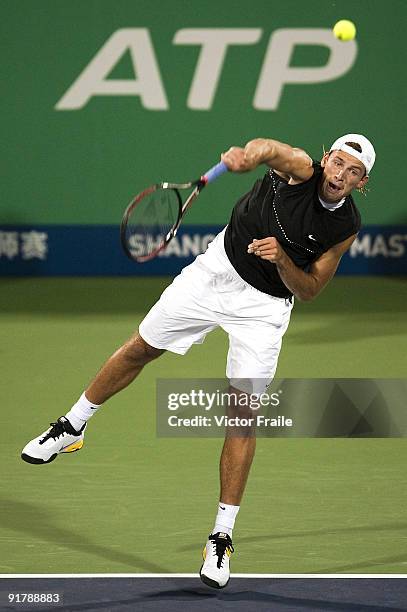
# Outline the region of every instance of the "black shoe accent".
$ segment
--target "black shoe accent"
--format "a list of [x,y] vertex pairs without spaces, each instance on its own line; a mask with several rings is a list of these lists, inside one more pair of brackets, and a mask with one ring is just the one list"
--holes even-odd
[[51,462],[57,457],[57,453],[53,454],[47,461],[45,461],[39,458],[32,457],[22,452],[21,457],[21,458],[28,463],[33,464],[46,464]]
[[50,423],[51,427],[50,431],[39,441],[40,445],[44,444],[48,439],[52,438],[56,440],[65,433],[76,436],[80,436],[81,431],[85,428],[86,422],[79,432],[74,429],[68,419],[61,417],[55,422]]
[[234,548],[230,537],[227,533],[217,532],[219,533],[209,535],[208,540],[213,542],[216,548],[215,553],[218,558],[217,565],[218,569],[222,567],[223,559],[228,549],[232,553],[234,552]]

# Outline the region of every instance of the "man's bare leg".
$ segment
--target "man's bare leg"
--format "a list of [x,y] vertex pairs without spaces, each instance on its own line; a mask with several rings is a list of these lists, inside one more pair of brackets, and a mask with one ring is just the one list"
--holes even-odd
[[155,348],[146,343],[140,335],[136,333],[108,359],[96,376],[85,391],[85,395],[89,401],[98,405],[103,403],[112,396],[126,387],[135,379],[146,364],[163,354],[164,350]]
[[[220,460],[220,501],[224,503],[239,506],[243,495],[256,447],[255,424],[241,427],[227,427],[225,438]],[[229,418],[238,417],[241,419],[254,419],[254,414],[249,405],[249,398],[246,393],[230,386],[229,393],[237,398],[244,398],[245,402],[240,403],[237,400],[236,404],[228,407],[228,414]]]
[[226,428],[225,439],[220,459],[220,499],[213,533],[226,532],[231,536],[235,521],[246,485],[256,446],[255,416],[249,406],[247,394],[231,386],[228,392],[237,397],[245,396],[245,401],[242,405],[238,402],[234,405],[228,406],[227,415],[230,418],[248,419],[251,424],[242,427],[232,426]]
[[255,451],[256,443],[256,437],[254,435],[246,437],[226,437],[224,443],[220,460],[220,501],[226,504],[235,506],[239,506],[244,492]]

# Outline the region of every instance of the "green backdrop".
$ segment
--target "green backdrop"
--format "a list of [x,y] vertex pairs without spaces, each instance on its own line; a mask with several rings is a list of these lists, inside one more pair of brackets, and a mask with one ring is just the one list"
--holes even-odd
[[[402,163],[406,137],[404,114],[407,81],[401,59],[405,54],[405,30],[407,3],[403,0],[367,0],[334,2],[285,0],[217,1],[175,0],[163,3],[156,0],[3,0],[1,24],[2,52],[2,129],[3,139],[1,223],[116,224],[129,197],[149,183],[164,179],[179,181],[194,178],[217,161],[221,151],[256,136],[269,136],[303,147],[316,158],[340,134],[353,131],[365,133],[376,145],[377,162],[371,177],[371,191],[367,200],[358,198],[365,224],[404,224],[407,219],[401,180],[395,180],[398,170],[394,162]],[[352,18],[358,29],[356,54],[353,65],[345,74],[327,82],[285,84],[276,109],[257,109],[254,100],[270,39],[283,29],[295,35],[302,29],[329,29],[340,18]],[[149,110],[138,95],[91,96],[87,104],[75,110],[55,109],[65,94],[116,31],[132,28],[146,32],[168,108]],[[174,39],[189,29],[210,29],[216,40],[221,28],[246,30],[242,35],[257,38],[257,42],[229,45],[222,65],[209,109],[188,108],[188,99],[202,49],[200,44],[178,44]],[[227,220],[234,199],[252,183],[253,175],[226,178],[214,185],[212,195],[188,214],[188,223],[221,223]],[[330,61],[330,48],[315,43],[294,45],[289,61],[290,68],[322,67]],[[138,80],[129,51],[124,50],[106,78]],[[136,58],[137,68],[149,71],[140,53]],[[354,43],[339,43],[345,55]],[[272,69],[268,77],[271,84],[276,77]],[[221,61],[213,51],[213,61]],[[205,94],[205,81],[199,86]]]

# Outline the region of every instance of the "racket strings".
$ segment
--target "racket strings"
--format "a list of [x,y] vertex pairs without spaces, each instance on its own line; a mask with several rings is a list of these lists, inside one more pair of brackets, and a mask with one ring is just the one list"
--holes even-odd
[[177,222],[179,214],[179,199],[176,192],[171,189],[158,189],[142,198],[134,208],[129,217],[126,230],[126,240],[133,257],[145,257],[150,255],[167,242],[171,235],[171,231]]

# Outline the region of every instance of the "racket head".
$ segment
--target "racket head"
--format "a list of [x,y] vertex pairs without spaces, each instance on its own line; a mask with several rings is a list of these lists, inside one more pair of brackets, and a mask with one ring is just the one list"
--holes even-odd
[[182,198],[176,186],[168,183],[160,183],[149,187],[137,195],[126,208],[121,222],[120,231],[121,243],[124,251],[129,258],[140,263],[148,261],[157,256],[159,252],[163,250],[175,234],[182,217]]

